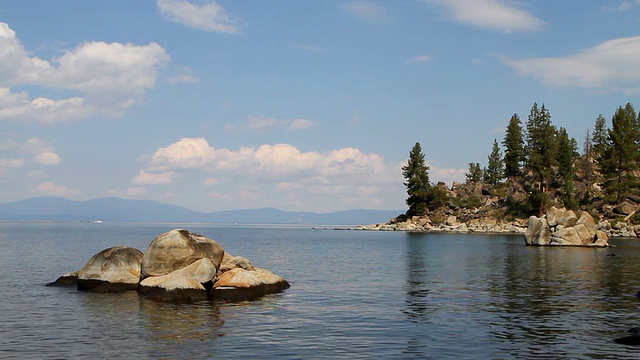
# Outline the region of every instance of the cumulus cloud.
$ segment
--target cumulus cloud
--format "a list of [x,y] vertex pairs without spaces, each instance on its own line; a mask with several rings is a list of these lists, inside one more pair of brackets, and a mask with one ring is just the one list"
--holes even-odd
[[[137,178],[152,179],[167,172],[180,174],[184,181],[195,180],[202,184],[204,190],[206,186],[216,186],[218,190],[209,196],[219,201],[228,201],[244,199],[243,206],[275,206],[279,200],[287,199],[287,203],[292,204],[299,200],[301,207],[308,206],[311,198],[319,197],[322,201],[327,202],[329,198],[322,196],[331,195],[335,203],[346,204],[356,198],[361,200],[359,206],[374,206],[380,196],[386,196],[390,188],[402,187],[401,173],[397,164],[387,164],[381,155],[373,153],[365,153],[358,149],[348,147],[323,152],[311,151],[302,151],[291,144],[264,144],[257,147],[242,147],[238,149],[215,148],[204,138],[183,138],[176,142],[156,150],[149,158]],[[152,181],[144,181],[146,185]]]
[[141,171],[133,178],[132,183],[140,185],[164,185],[171,184],[175,178],[179,177],[179,174],[175,172],[166,172],[150,173],[145,171]]
[[208,178],[204,181],[204,185],[209,186],[213,186],[217,184],[218,182],[219,181],[215,178]]
[[367,1],[351,1],[341,4],[342,10],[361,21],[374,24],[383,23],[387,22],[389,20],[389,16],[387,15],[386,8],[373,2]]
[[603,11],[626,11],[631,9],[637,6],[640,6],[640,0],[625,0],[627,1],[623,1],[618,4],[614,6],[605,6],[603,7]]
[[279,128],[283,128],[287,130],[304,130],[313,126],[313,122],[311,120],[299,118],[297,119],[279,119],[260,116],[249,116],[247,119],[246,124],[238,125],[226,125],[225,130],[229,132],[239,131],[262,132],[267,132]]
[[609,91],[620,91],[634,93],[640,92],[640,36],[634,36],[609,40],[575,54],[559,57],[532,58],[526,59],[502,59],[505,64],[515,70],[522,76],[531,76],[550,86],[564,86],[588,88]]
[[60,163],[62,159],[59,155],[53,152],[44,152],[37,155],[33,158],[34,162],[35,162],[42,165],[56,165]]
[[526,11],[512,6],[513,2],[497,0],[424,0],[424,2],[436,4],[444,8],[447,12],[449,17],[454,21],[482,28],[504,31],[504,32],[527,31],[535,31],[543,29],[545,25],[543,21]]
[[[54,165],[58,165],[63,159],[53,150],[55,150],[53,146],[47,142],[39,138],[31,138],[25,141],[20,141],[13,139],[7,139],[1,142],[0,143],[0,149],[6,153],[11,153],[22,156],[24,155],[28,155],[32,156],[33,163],[40,165],[45,165],[49,166]],[[23,159],[20,160],[24,163]]]
[[237,20],[232,17],[225,9],[214,1],[207,2],[201,5],[195,4],[185,0],[157,0],[156,4],[161,14],[168,20],[192,28],[212,32],[232,34],[236,34],[240,33],[240,27]]
[[[159,44],[139,45],[101,42],[97,41],[80,44],[76,48],[68,50],[61,56],[50,61],[31,56],[23,47],[13,30],[5,23],[0,23],[0,71],[0,119],[11,119],[37,121],[43,123],[55,123],[83,119],[93,116],[120,116],[148,90],[155,85],[159,68],[170,60],[166,52]],[[64,90],[65,95],[70,92],[77,93],[72,96],[57,99],[43,96],[32,98],[27,91],[13,92],[12,88],[18,86],[35,86],[37,91],[44,89],[54,93],[58,90]]]
[[23,167],[25,163],[24,159],[14,158],[0,158],[0,168],[18,168]]
[[78,191],[71,189],[65,187],[57,184],[51,181],[47,181],[39,184],[39,185],[32,189],[32,193],[37,193],[42,195],[55,196],[71,197],[77,195]]

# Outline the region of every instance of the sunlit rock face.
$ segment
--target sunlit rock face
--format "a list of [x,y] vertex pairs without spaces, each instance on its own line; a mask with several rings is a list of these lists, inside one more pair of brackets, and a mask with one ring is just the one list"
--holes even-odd
[[549,245],[568,246],[608,247],[608,237],[605,232],[597,229],[596,223],[592,216],[587,212],[581,210],[579,218],[573,211],[562,208],[558,208],[552,207],[545,215],[539,218],[535,216],[530,217],[527,228],[524,235],[526,245],[543,246]]
[[77,282],[77,286],[78,290],[98,292],[113,292],[136,289],[138,285],[140,274],[140,268],[143,255],[141,251],[134,248],[123,246],[116,246],[102,251],[93,256],[78,273]]
[[224,253],[224,249],[215,241],[204,236],[181,229],[175,229],[160,235],[153,240],[145,252],[142,260],[140,280],[142,280],[150,276],[162,276],[190,265],[198,260],[205,258],[209,259],[213,264],[216,269],[220,266]]
[[289,288],[290,284],[283,278],[266,269],[254,267],[251,261],[244,257],[229,254],[215,241],[204,236],[181,229],[176,229],[160,235],[153,240],[144,253],[136,249],[122,246],[106,249],[93,256],[81,270],[67,273],[48,285],[52,286],[77,285],[78,290],[101,292],[136,290],[145,297],[154,300],[174,302],[188,302],[217,299],[234,300],[242,300],[253,299]]

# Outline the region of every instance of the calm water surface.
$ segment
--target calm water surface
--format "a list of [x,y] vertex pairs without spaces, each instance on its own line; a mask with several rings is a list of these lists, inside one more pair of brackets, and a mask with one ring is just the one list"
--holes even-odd
[[[640,239],[614,239],[615,249],[549,248],[525,247],[521,236],[428,234],[350,231],[288,227],[221,226],[201,224],[115,224],[0,222],[0,359],[121,358],[272,358],[375,358],[379,359],[430,358],[496,358],[639,359],[640,348],[614,344],[612,339],[625,335],[628,328],[640,325],[640,301],[634,295],[640,288]],[[256,266],[265,267],[286,278],[293,286],[284,292],[244,303],[206,302],[191,304],[165,304],[142,299],[134,292],[115,294],[80,293],[71,288],[53,288],[43,286],[65,272],[80,269],[92,255],[110,246],[125,245],[144,250],[154,237],[173,228],[185,228],[217,240],[230,254],[248,257]]]

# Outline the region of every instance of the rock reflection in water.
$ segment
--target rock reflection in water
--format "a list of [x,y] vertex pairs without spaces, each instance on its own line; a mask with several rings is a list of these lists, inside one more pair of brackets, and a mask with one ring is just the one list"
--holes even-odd
[[140,315],[142,323],[150,340],[196,341],[209,341],[217,337],[224,336],[222,329],[224,322],[221,316],[219,305],[214,302],[206,301],[198,302],[190,304],[176,304],[160,302],[140,298]]
[[427,245],[423,236],[408,234],[406,241],[406,266],[407,276],[405,288],[406,294],[406,307],[404,311],[410,321],[419,323],[424,322],[429,320],[428,315],[434,305],[429,303],[428,296],[430,291],[429,287],[428,268],[427,264],[428,258],[426,251]]

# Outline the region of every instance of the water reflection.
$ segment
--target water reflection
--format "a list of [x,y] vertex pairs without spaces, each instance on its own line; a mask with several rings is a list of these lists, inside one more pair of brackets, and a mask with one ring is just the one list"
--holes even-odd
[[406,270],[407,276],[405,288],[406,296],[404,312],[410,321],[418,323],[428,321],[428,314],[433,310],[428,298],[430,290],[429,286],[428,269],[427,263],[428,259],[428,255],[426,251],[427,246],[426,237],[410,233],[406,240]]

